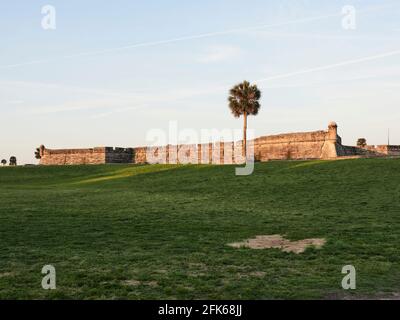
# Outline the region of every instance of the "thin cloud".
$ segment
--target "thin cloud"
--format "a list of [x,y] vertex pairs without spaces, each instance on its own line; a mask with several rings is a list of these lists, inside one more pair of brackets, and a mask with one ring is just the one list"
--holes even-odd
[[29,111],[24,111],[25,114],[40,115],[59,113],[65,112],[78,111],[88,111],[93,110],[114,108],[119,105],[127,105],[127,101],[121,101],[114,99],[85,99],[81,100],[71,101],[59,104],[55,104],[50,106],[31,106]]
[[80,87],[61,84],[51,83],[36,82],[24,81],[0,81],[0,86],[17,87],[24,87],[41,90],[60,90],[73,91],[77,93],[86,94],[105,96],[113,96],[119,98],[139,98],[144,94],[141,92],[131,92],[127,93],[113,92],[105,90],[85,88]]
[[107,117],[117,113],[121,113],[134,110],[141,109],[139,108],[143,108],[146,106],[138,106],[134,107],[128,107],[115,109],[110,111],[96,114],[91,117],[91,118],[95,119]]
[[206,52],[201,56],[197,59],[198,62],[208,64],[208,63],[212,63],[230,61],[241,56],[242,52],[241,48],[232,46],[214,46],[207,48]]
[[24,101],[22,100],[8,100],[10,101],[5,101],[5,104],[12,105],[19,105],[24,103]]

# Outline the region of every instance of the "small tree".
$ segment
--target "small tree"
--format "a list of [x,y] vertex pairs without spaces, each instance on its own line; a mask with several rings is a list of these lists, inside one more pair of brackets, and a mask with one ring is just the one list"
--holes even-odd
[[9,161],[9,165],[12,166],[16,166],[17,164],[17,160],[15,156],[11,156]]
[[1,163],[4,167],[7,163],[8,162],[4,159],[3,160],[2,158]]
[[365,138],[359,138],[357,141],[357,146],[363,148],[367,145],[367,142]]

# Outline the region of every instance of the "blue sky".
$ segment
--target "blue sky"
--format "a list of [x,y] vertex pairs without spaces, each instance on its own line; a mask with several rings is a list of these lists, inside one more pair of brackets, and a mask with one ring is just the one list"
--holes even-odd
[[[147,144],[146,133],[153,128],[167,129],[170,120],[177,121],[180,129],[240,129],[243,122],[232,117],[226,102],[229,87],[245,79],[257,83],[263,93],[262,109],[258,116],[249,118],[249,127],[258,135],[325,129],[331,120],[335,120],[345,144],[354,145],[357,138],[365,137],[370,144],[386,144],[388,127],[391,132],[391,143],[400,145],[400,21],[400,1],[379,0],[337,1],[328,0],[256,1],[217,0],[187,1],[67,1],[5,0],[0,3],[0,127],[0,157],[8,159],[12,154],[18,157],[20,163],[34,163],[33,150],[42,143],[51,148],[109,146],[130,147]],[[46,4],[56,8],[57,30],[43,30],[41,9]],[[342,7],[350,4],[356,8],[356,30],[347,30],[342,27]]]

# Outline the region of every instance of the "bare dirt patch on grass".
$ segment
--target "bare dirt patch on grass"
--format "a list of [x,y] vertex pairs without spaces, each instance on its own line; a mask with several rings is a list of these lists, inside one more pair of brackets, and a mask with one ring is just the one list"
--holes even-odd
[[236,248],[264,249],[276,248],[281,250],[285,252],[291,252],[297,254],[303,253],[308,247],[314,247],[319,249],[325,244],[326,240],[322,238],[307,239],[296,241],[291,241],[284,238],[280,235],[259,235],[252,239],[249,239],[242,242],[233,243],[227,244],[230,246]]
[[144,285],[152,287],[157,287],[158,285],[159,284],[155,281],[150,281],[144,282],[136,280],[128,280],[124,281],[124,284],[128,286],[137,286]]
[[11,277],[12,277],[16,274],[12,272],[6,272],[4,273],[0,273],[0,278]]
[[238,279],[247,278],[264,278],[266,276],[266,272],[258,271],[254,271],[256,272],[244,273],[237,273],[237,277]]

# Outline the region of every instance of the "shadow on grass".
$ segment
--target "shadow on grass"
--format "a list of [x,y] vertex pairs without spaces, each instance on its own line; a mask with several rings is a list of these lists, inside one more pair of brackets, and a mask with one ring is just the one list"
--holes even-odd
[[322,164],[329,163],[333,162],[335,160],[314,160],[310,161],[305,161],[289,167],[289,169],[299,168],[302,167],[306,167],[318,165]]
[[109,181],[118,180],[135,176],[166,171],[176,169],[176,166],[170,165],[172,166],[166,165],[141,165],[139,166],[133,165],[130,167],[126,167],[121,169],[115,170],[110,171],[105,173],[89,176],[79,180],[67,183],[67,185],[82,185],[91,184]]
[[85,185],[104,182],[119,180],[133,177],[141,175],[151,175],[169,171],[177,171],[175,170],[183,171],[187,169],[193,170],[194,169],[200,169],[208,167],[215,167],[211,165],[195,165],[189,164],[185,165],[183,164],[179,165],[165,164],[154,164],[152,165],[134,165],[120,169],[107,172],[104,174],[99,174],[92,176],[87,177],[76,181],[68,182],[67,185]]

